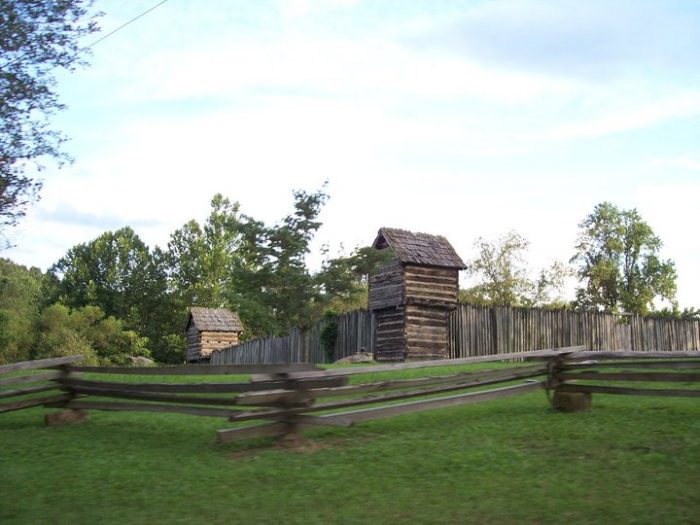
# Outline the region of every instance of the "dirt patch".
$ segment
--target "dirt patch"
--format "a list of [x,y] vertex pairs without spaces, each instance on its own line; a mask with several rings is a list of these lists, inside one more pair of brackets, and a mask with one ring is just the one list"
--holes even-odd
[[277,450],[281,450],[301,454],[312,454],[324,449],[335,449],[348,447],[373,440],[376,436],[373,434],[369,435],[359,436],[352,438],[345,437],[339,438],[322,438],[318,440],[313,440],[300,435],[293,434],[277,440],[272,445],[251,448],[229,453],[226,457],[233,460],[237,460],[255,457],[265,452]]

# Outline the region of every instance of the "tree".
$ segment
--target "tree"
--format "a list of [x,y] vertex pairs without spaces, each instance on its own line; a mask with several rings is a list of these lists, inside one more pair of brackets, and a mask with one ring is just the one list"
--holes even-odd
[[512,230],[493,241],[478,237],[474,244],[478,251],[478,256],[468,262],[466,272],[471,276],[477,277],[478,283],[469,289],[460,291],[460,301],[481,306],[501,305],[518,306],[539,306],[551,304],[553,300],[551,292],[561,292],[568,270],[561,262],[554,262],[549,269],[541,270],[536,280],[532,280],[524,257],[530,243],[523,236]]
[[660,239],[640,216],[636,209],[622,210],[607,201],[595,206],[594,211],[581,223],[575,254],[570,261],[578,265],[578,275],[584,285],[577,290],[576,302],[579,307],[601,310],[645,315],[654,309],[654,299],[661,298],[674,302],[676,289],[676,273],[674,263],[670,260],[663,260],[658,257],[662,243]]
[[97,306],[86,306],[75,309],[70,309],[59,303],[44,309],[38,323],[39,331],[36,347],[35,357],[40,358],[74,355],[83,355],[83,364],[111,364],[124,365],[128,364],[128,358],[137,356],[150,357],[150,353],[147,348],[148,339],[140,336],[136,332],[126,329],[121,321],[107,315]]
[[200,226],[197,221],[191,220],[172,234],[164,258],[167,266],[170,285],[182,301],[185,307],[190,306],[220,307],[226,305],[225,293],[239,249],[241,233],[239,206],[237,202],[233,203],[220,194],[216,194],[211,201],[211,212],[204,225]]
[[35,268],[29,269],[5,259],[0,259],[0,363],[25,360],[30,358],[35,336],[34,326],[43,305],[42,288],[43,277],[39,269]]
[[60,148],[66,137],[49,128],[49,117],[64,107],[59,101],[55,91],[54,71],[59,68],[72,70],[82,62],[86,49],[79,44],[80,38],[97,30],[95,16],[87,14],[93,0],[15,0],[0,2],[0,227],[14,225],[24,214],[27,204],[36,198],[41,183],[31,177],[31,173],[42,168],[41,159],[49,157],[65,162],[66,158]]
[[107,314],[123,321],[128,329],[134,330],[150,339],[154,345],[158,345],[162,336],[171,332],[174,317],[167,292],[166,276],[162,261],[155,256],[131,228],[125,227],[114,232],[106,232],[91,242],[74,246],[49,271],[59,282],[54,285],[58,294],[57,300],[69,307],[75,309],[85,306],[98,306]]

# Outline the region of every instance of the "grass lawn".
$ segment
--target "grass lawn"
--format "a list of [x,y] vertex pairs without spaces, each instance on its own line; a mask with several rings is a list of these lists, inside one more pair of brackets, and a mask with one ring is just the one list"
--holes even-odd
[[550,410],[542,392],[507,399],[369,422],[350,428],[321,429],[305,432],[311,444],[297,451],[274,447],[272,439],[226,445],[214,444],[214,431],[229,425],[220,419],[160,414],[92,412],[89,422],[67,427],[43,427],[43,415],[50,411],[40,408],[0,414],[0,524],[199,523],[350,523],[456,523],[477,524],[644,523],[655,524],[700,523],[700,403],[697,399],[643,398],[594,395],[592,412],[566,415]]

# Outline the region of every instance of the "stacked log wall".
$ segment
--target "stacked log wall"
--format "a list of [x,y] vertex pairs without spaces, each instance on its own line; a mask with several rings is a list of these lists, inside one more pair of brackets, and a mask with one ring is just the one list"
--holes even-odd
[[404,271],[405,293],[406,303],[434,305],[438,306],[442,305],[451,308],[456,306],[458,298],[458,270],[455,269],[406,265]]
[[195,361],[199,358],[201,345],[201,335],[194,324],[190,323],[187,329],[186,334],[186,362]]
[[376,330],[375,349],[376,359],[379,361],[402,361],[405,357],[406,342],[405,335],[405,312],[404,308],[390,308],[376,311]]
[[448,309],[439,307],[415,305],[408,304],[406,308],[406,356],[411,359],[438,359],[447,357],[448,333]]
[[383,267],[377,274],[370,277],[369,284],[369,289],[368,306],[370,310],[379,310],[387,308],[394,308],[403,304],[404,300],[404,268],[398,260],[394,260]]
[[199,332],[195,326],[191,325],[188,329],[186,335],[186,361],[196,361],[203,358],[208,358],[213,351],[237,345],[239,341],[239,332],[225,332],[205,331]]

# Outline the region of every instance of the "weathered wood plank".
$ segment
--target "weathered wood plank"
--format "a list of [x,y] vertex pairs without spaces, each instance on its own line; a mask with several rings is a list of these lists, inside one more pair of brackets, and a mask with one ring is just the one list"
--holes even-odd
[[0,365],[0,374],[10,372],[27,370],[49,368],[74,363],[82,359],[82,356],[67,356],[65,357],[53,358],[19,362],[5,365]]
[[7,385],[31,383],[55,379],[63,375],[62,371],[51,371],[44,373],[40,373],[22,376],[16,376],[4,378],[0,378],[0,385],[3,386]]
[[53,403],[60,403],[69,400],[70,396],[66,394],[60,394],[60,395],[41,397],[7,403],[0,404],[0,413],[23,409]]
[[303,428],[307,427],[324,426],[345,427],[349,427],[353,425],[353,421],[347,418],[334,415],[318,416],[314,416],[299,414],[288,417],[288,421],[293,424]]
[[644,358],[672,358],[676,357],[683,358],[700,358],[700,351],[622,351],[624,350],[606,351],[582,351],[567,359],[567,362],[576,362],[580,360],[593,359],[607,359]]
[[[334,369],[322,371],[312,371],[304,373],[288,373],[289,379],[298,379],[316,377],[324,377],[350,375],[363,373],[382,372],[434,367],[464,365],[478,363],[528,359],[544,359],[553,358],[581,351],[585,346],[573,346],[561,348],[504,354],[479,356],[455,359],[414,362],[347,368]],[[250,380],[264,380],[270,377],[265,375],[255,375]]]
[[677,360],[657,359],[651,358],[647,360],[640,361],[631,359],[617,362],[618,361],[610,360],[603,361],[589,360],[582,362],[570,363],[566,362],[560,366],[562,370],[573,370],[591,368],[613,368],[617,367],[621,368],[625,367],[660,368],[700,368],[700,359],[695,360],[679,358]]
[[71,371],[80,372],[138,375],[160,375],[164,376],[175,375],[182,375],[186,376],[197,375],[239,375],[294,372],[317,371],[321,369],[310,364],[257,364],[253,365],[190,365],[159,367],[71,367]]
[[309,391],[295,390],[276,390],[256,393],[242,394],[235,399],[235,404],[239,405],[256,406],[301,407],[309,407],[313,404],[315,399],[313,394]]
[[240,421],[286,417],[293,414],[339,409],[363,405],[380,403],[438,394],[512,381],[516,379],[534,377],[542,374],[542,370],[518,373],[515,369],[506,374],[499,375],[493,374],[488,377],[419,389],[344,400],[318,404],[305,408],[298,408],[254,411],[243,413],[232,414],[229,418],[230,421]]
[[310,391],[318,398],[323,397],[343,396],[362,393],[379,392],[405,389],[423,386],[430,386],[471,381],[510,380],[533,377],[546,374],[548,369],[541,364],[531,366],[522,366],[510,369],[492,369],[457,373],[448,375],[383,381],[371,383],[324,388],[317,388]]
[[7,398],[20,396],[28,394],[43,392],[60,388],[58,384],[49,384],[47,385],[41,385],[17,389],[11,390],[4,390],[0,391],[0,398]]
[[696,382],[700,381],[700,373],[683,373],[661,372],[634,372],[630,371],[618,372],[606,372],[589,371],[585,372],[566,372],[558,375],[561,381],[576,380],[633,381],[666,382]]
[[265,424],[239,428],[217,430],[217,443],[225,443],[263,437],[273,437],[282,435],[288,433],[290,429],[290,425],[282,422],[276,422]]
[[416,401],[384,407],[375,407],[346,412],[342,412],[332,415],[348,419],[355,423],[396,416],[426,410],[456,406],[498,399],[540,390],[544,388],[543,382],[533,382],[520,385],[499,388],[485,391],[473,392],[446,397]]
[[92,410],[117,411],[135,411],[165,413],[177,413],[209,417],[227,417],[232,413],[231,409],[203,407],[140,403],[127,403],[77,400],[73,400],[64,405],[69,408]]
[[610,394],[642,396],[679,397],[700,397],[700,389],[696,390],[684,389],[658,389],[636,388],[581,384],[573,384],[565,383],[555,388],[564,392],[584,392]]
[[101,397],[105,397],[123,399],[131,399],[145,401],[186,404],[199,404],[212,406],[230,406],[235,407],[237,404],[234,398],[217,397],[191,396],[162,393],[154,393],[131,390],[111,389],[76,386],[71,389],[78,394],[84,394]]

